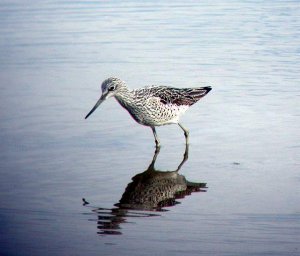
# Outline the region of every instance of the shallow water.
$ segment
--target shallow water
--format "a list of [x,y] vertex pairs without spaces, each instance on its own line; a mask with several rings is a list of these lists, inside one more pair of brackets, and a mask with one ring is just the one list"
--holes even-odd
[[[65,1],[47,2],[25,1],[0,1],[0,100],[1,104],[0,127],[1,152],[0,157],[0,217],[1,230],[0,243],[0,255],[169,255],[299,255],[300,224],[299,111],[300,17],[298,1],[209,1],[198,3],[191,1],[166,1],[159,3],[152,1],[103,2]],[[148,170],[155,154],[154,140],[150,129],[136,124],[124,110],[112,99],[106,102],[88,119],[83,119],[100,95],[100,82],[110,76],[116,76],[126,81],[132,89],[153,84],[171,85],[178,87],[209,85],[214,88],[208,95],[190,109],[181,120],[190,131],[190,145],[187,159],[174,177],[184,187],[184,180],[203,184],[197,191],[178,192],[158,207],[143,209],[128,209],[118,203],[134,177]],[[157,128],[162,146],[155,163],[155,171],[175,171],[183,160],[185,150],[184,137],[180,128],[174,125]],[[146,175],[138,185],[152,184]],[[84,205],[82,198],[90,203]]]

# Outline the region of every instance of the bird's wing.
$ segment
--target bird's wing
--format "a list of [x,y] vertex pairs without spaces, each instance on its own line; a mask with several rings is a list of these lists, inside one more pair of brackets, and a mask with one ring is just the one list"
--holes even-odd
[[160,102],[164,104],[174,104],[180,106],[180,105],[184,105],[191,106],[207,94],[211,89],[211,87],[186,88],[181,89],[177,88],[162,86],[156,86],[158,87],[153,87],[149,88],[151,96],[160,98]]

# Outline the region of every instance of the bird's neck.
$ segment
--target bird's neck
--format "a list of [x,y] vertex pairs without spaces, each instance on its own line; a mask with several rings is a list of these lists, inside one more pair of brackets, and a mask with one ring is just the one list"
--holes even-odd
[[116,100],[125,108],[126,108],[133,102],[134,96],[132,91],[131,91],[126,87],[124,87],[119,93],[115,95]]

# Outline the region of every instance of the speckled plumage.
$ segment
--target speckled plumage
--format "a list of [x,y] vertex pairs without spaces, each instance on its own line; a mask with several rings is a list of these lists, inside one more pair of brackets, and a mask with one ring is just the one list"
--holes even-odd
[[191,106],[207,94],[211,89],[211,87],[185,88],[180,89],[178,88],[163,86],[151,86],[139,89],[130,90],[123,81],[117,78],[107,78],[102,84],[102,95],[94,107],[89,113],[86,118],[105,100],[111,97],[115,97],[118,102],[127,110],[134,119],[136,121],[140,124],[151,127],[155,137],[156,145],[159,146],[159,141],[154,127],[168,124],[177,124],[184,130],[187,144],[188,142],[188,132],[179,122],[181,115]]

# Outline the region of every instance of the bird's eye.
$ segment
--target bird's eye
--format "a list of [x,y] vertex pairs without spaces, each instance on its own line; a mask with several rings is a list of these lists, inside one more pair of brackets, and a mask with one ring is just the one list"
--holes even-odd
[[115,90],[115,86],[110,86],[108,89],[108,91],[114,91]]

